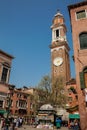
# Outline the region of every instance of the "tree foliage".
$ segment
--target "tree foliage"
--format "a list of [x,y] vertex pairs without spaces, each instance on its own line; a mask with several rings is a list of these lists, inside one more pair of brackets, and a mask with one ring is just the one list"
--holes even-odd
[[67,99],[66,92],[67,94],[66,88],[65,90],[64,79],[63,77],[59,77],[55,79],[52,86],[52,90],[53,100],[54,105],[57,105],[61,107],[64,107],[66,103]]
[[37,87],[39,94],[38,92],[39,98],[39,102],[43,104],[44,104],[48,103],[54,105],[52,106],[57,105],[59,105],[61,107],[65,105],[66,104],[67,96],[66,98],[65,88],[63,80],[64,80],[63,77],[60,77],[54,80],[53,84],[52,85],[52,81],[49,75],[47,75],[43,77],[42,78],[40,82]]
[[47,75],[43,77],[37,87],[40,93],[39,94],[39,98],[42,103],[43,101],[43,105],[45,103],[50,103],[51,101],[50,102],[51,91],[51,87],[52,89],[51,84],[51,79],[49,75]]

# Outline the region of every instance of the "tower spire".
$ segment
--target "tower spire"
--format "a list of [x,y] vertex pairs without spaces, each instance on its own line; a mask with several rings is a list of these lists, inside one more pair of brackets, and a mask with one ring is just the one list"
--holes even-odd
[[57,9],[57,13],[60,13],[60,11],[61,10]]
[[59,16],[63,17],[63,15],[61,14],[59,9],[57,9],[57,14],[56,12],[55,16]]

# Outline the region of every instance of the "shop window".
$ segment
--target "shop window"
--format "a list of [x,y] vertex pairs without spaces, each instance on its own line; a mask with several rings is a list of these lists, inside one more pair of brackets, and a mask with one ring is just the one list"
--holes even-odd
[[79,35],[80,45],[80,49],[87,49],[87,33],[84,32]]

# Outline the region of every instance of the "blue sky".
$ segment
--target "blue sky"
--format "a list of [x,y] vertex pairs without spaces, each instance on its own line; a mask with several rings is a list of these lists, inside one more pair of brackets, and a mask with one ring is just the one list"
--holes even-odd
[[12,62],[12,66],[10,78],[10,82],[8,83],[16,85],[16,87],[31,86],[37,86],[40,81],[42,77],[48,74],[51,74],[51,55],[49,46],[51,43],[52,36],[51,34],[51,30],[50,28],[52,24],[52,20],[57,11],[58,8],[63,15],[65,19],[65,23],[67,28],[67,35],[68,43],[71,49],[70,52],[70,56],[71,76],[75,78],[75,69],[74,64],[72,59],[73,51],[72,39],[70,21],[69,15],[67,7],[68,5],[79,2],[84,0],[34,0],[0,0],[0,49],[1,49],[9,54],[13,55],[15,57]]

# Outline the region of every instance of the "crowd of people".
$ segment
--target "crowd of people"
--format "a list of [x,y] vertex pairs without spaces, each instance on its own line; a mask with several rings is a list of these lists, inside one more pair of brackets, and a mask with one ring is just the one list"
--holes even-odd
[[17,130],[18,127],[22,127],[23,122],[23,118],[22,117],[14,118],[4,118],[4,117],[0,119],[0,130]]
[[68,130],[81,130],[80,127],[80,120],[77,119],[69,120],[68,125],[65,121],[64,123],[60,118],[57,118],[56,121],[56,128],[58,129],[62,127],[63,126],[68,127]]
[[[30,120],[28,120],[27,124],[24,119],[21,117],[10,118],[6,118],[2,117],[1,119],[0,117],[0,130],[18,130],[19,127],[22,127],[23,124],[32,125],[33,127],[33,125],[37,126],[38,122],[37,124],[36,121],[34,119]],[[64,122],[59,118],[57,116],[55,123],[57,124],[55,124],[57,129],[61,128],[63,126],[68,127],[68,130],[80,130],[80,125],[79,120],[75,119],[74,120],[70,120],[68,124],[68,122]]]
[[79,120],[75,119],[76,120],[71,120],[68,125],[69,130],[80,130],[80,124]]

